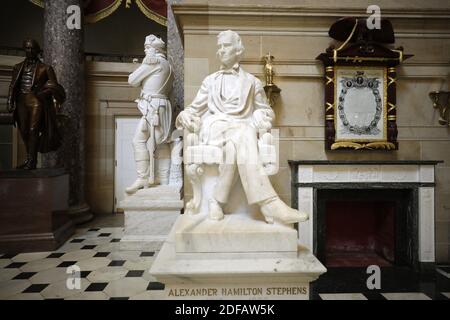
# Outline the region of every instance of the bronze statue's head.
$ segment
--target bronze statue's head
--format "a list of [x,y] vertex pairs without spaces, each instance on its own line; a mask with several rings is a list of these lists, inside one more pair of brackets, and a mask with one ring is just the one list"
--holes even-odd
[[25,39],[23,43],[23,47],[25,51],[27,59],[28,58],[37,58],[38,55],[41,51],[41,49],[37,41],[33,39]]

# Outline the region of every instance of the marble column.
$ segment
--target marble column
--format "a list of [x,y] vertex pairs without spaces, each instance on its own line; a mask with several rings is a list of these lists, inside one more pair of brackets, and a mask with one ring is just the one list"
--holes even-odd
[[167,56],[174,70],[174,74],[173,89],[170,98],[172,105],[176,107],[175,113],[177,113],[184,108],[184,89],[183,85],[184,77],[184,51],[182,45],[182,40],[178,30],[173,12],[171,6],[173,4],[178,4],[182,2],[181,0],[167,0],[168,9],[167,16]]
[[[69,212],[74,222],[78,224],[89,220],[93,217],[85,200],[85,126],[85,67],[83,27],[82,0],[46,0],[44,4],[44,61],[54,67],[59,83],[66,89],[67,98],[61,109],[64,115],[63,136],[63,145],[58,151],[43,155],[43,167],[64,167],[70,176]],[[72,5],[77,5],[81,10],[81,29],[68,29],[67,21],[71,14],[67,12],[67,8]]]

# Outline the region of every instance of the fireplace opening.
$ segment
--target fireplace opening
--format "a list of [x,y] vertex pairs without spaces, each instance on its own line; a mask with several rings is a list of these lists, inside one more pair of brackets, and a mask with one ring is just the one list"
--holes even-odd
[[370,265],[376,265],[383,267],[404,265],[413,266],[417,258],[416,208],[413,189],[322,189],[318,189],[317,194],[317,257],[328,267],[366,267]]
[[331,267],[340,266],[362,266],[375,264],[381,266],[390,266],[395,260],[395,203],[391,202],[377,202],[369,201],[365,202],[359,201],[329,201],[327,204],[326,215],[326,237],[325,250],[327,264]]

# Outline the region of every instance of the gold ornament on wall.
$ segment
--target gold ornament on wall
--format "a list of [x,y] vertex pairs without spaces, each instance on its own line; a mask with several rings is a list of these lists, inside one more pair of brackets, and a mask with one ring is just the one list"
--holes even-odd
[[433,108],[438,109],[439,111],[439,124],[447,126],[449,126],[450,117],[450,113],[449,109],[450,105],[450,92],[448,91],[434,91],[429,93],[429,96],[433,103]]
[[267,97],[269,101],[270,106],[273,108],[280,94],[281,90],[278,86],[273,83],[273,78],[274,74],[273,67],[273,63],[274,57],[269,53],[265,56],[264,57],[265,63],[264,68],[264,72],[266,85],[264,87],[265,92]]

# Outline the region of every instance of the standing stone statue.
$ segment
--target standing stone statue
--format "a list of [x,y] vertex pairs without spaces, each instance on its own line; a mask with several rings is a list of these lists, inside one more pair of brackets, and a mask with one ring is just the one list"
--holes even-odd
[[[219,33],[218,38],[218,49],[217,54],[221,63],[220,70],[206,77],[192,103],[179,114],[176,120],[177,127],[185,129],[193,133],[188,135],[187,141],[188,145],[192,135],[198,136],[198,146],[192,147],[202,151],[204,158],[212,158],[205,153],[220,149],[224,154],[222,162],[219,167],[219,176],[212,196],[209,200],[209,218],[215,220],[220,220],[224,218],[223,207],[229,200],[230,193],[237,177],[240,177],[245,194],[249,205],[256,204],[260,207],[261,212],[267,222],[272,224],[275,220],[288,224],[308,220],[307,214],[291,208],[284,203],[276,193],[272,186],[268,176],[264,171],[259,145],[272,138],[267,130],[271,129],[274,113],[267,100],[261,81],[254,76],[243,70],[239,63],[244,50],[240,36],[235,32],[230,30]],[[194,192],[199,188],[193,185]],[[190,167],[186,171],[190,176]],[[199,179],[190,179],[196,183]],[[258,131],[262,133],[258,139]],[[187,153],[191,153],[188,146]]]
[[39,44],[35,40],[30,39],[23,41],[23,45],[26,55],[26,59],[13,67],[12,80],[9,89],[7,104],[9,112],[13,113],[14,120],[18,127],[26,148],[27,156],[25,162],[17,167],[19,169],[31,170],[36,168],[38,152],[44,153],[57,150],[61,144],[61,137],[57,126],[56,115],[65,99],[65,91],[63,87],[58,84],[55,73],[52,67],[41,62],[38,56],[41,51]]
[[[155,173],[155,152],[158,145],[171,142],[172,107],[168,97],[172,87],[173,75],[172,68],[166,58],[165,53],[165,43],[159,38],[153,35],[146,36],[144,46],[146,55],[141,65],[130,75],[128,80],[129,84],[135,87],[140,86],[142,88],[140,96],[136,101],[142,116],[137,127],[133,140],[134,158],[136,163],[137,177],[136,181],[129,187],[125,189],[128,194],[133,194],[138,190],[156,184]],[[165,177],[159,177],[160,182],[168,183],[167,173],[162,170],[158,170],[159,175],[165,175]]]

